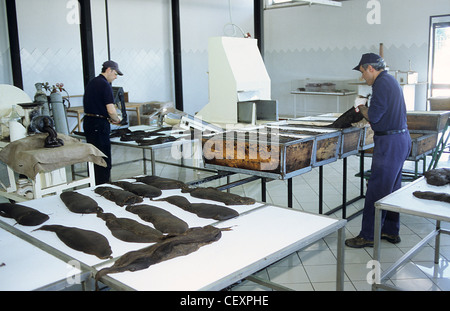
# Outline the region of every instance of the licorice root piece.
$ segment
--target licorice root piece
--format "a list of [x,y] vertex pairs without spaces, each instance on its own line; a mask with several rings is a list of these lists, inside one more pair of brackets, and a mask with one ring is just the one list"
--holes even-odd
[[154,186],[145,184],[143,183],[133,183],[125,181],[119,181],[115,182],[112,182],[112,184],[120,187],[127,191],[131,192],[137,195],[149,198],[153,198],[158,197],[162,194],[162,190]]
[[121,240],[126,242],[143,243],[152,243],[160,241],[164,236],[160,231],[153,228],[140,223],[132,219],[124,218],[117,218],[114,214],[110,213],[105,213],[98,211],[97,216],[105,221],[107,226],[110,230],[113,236]]
[[143,220],[152,223],[154,227],[158,230],[163,233],[176,234],[180,234],[185,232],[189,227],[187,223],[181,219],[175,216],[169,212],[156,206],[143,204],[139,205],[130,205],[126,207],[126,210],[132,213],[136,214]]
[[428,184],[436,186],[443,186],[449,183],[450,183],[450,168],[440,168],[436,169],[433,169],[428,171],[424,173],[424,177],[425,177]]
[[450,203],[450,194],[444,193],[438,193],[430,191],[416,191],[412,194],[416,197],[422,199],[438,201],[443,202]]
[[128,191],[107,186],[102,186],[95,188],[94,192],[102,196],[111,201],[115,202],[117,205],[122,206],[130,204],[140,203],[143,202],[143,198],[133,193]]
[[240,214],[238,212],[230,208],[219,205],[204,203],[190,203],[188,199],[183,196],[175,195],[164,198],[155,200],[153,201],[166,201],[181,208],[186,211],[196,214],[198,217],[219,220],[226,220],[237,216]]
[[86,214],[95,213],[102,210],[98,205],[98,203],[92,198],[74,191],[68,191],[60,194],[61,199],[69,210],[74,213]]
[[189,207],[189,211],[196,214],[198,217],[217,220],[227,220],[239,216],[239,213],[235,210],[224,206],[212,204],[204,203],[191,203]]
[[357,123],[363,119],[363,117],[362,113],[354,111],[356,109],[352,107],[345,112],[337,119],[331,124],[324,127],[337,128],[341,128],[339,129],[351,127],[353,123]]
[[29,226],[36,226],[41,224],[48,220],[49,216],[34,209],[29,207],[18,204],[10,203],[0,203],[0,216],[8,218],[12,218],[16,220],[20,225]]
[[186,197],[178,195],[174,195],[169,197],[153,200],[154,201],[165,201],[177,206],[183,209],[183,210],[187,210],[189,207],[191,203],[190,202]]
[[147,139],[143,138],[134,140],[138,143],[139,146],[147,146],[161,144],[169,142],[172,142],[177,140],[177,138],[172,136],[161,136],[153,139]]
[[199,188],[185,189],[181,192],[188,193],[192,196],[197,198],[210,200],[214,201],[221,202],[227,205],[251,205],[256,203],[255,199],[247,197],[245,197],[235,194],[224,192],[212,187],[205,187],[207,188],[197,187]]
[[137,180],[136,181],[151,185],[158,188],[162,190],[179,189],[184,189],[188,187],[185,183],[174,179],[160,177],[158,176],[144,176],[142,177],[133,177]]
[[218,241],[221,237],[221,231],[230,230],[228,229],[219,229],[212,226],[201,227],[191,228],[183,234],[168,237],[163,241],[138,251],[132,251],[127,253],[122,256],[110,267],[102,269],[95,275],[96,289],[98,289],[97,284],[100,278],[108,274],[129,271],[136,271],[145,269],[155,264],[177,257],[187,255],[196,251],[203,246]]
[[72,227],[68,227],[60,225],[45,225],[33,231],[39,230],[50,231],[56,233],[59,239],[65,244],[72,249],[96,256],[100,259],[104,259],[111,258],[112,251],[108,241],[104,236],[96,232],[88,230]]

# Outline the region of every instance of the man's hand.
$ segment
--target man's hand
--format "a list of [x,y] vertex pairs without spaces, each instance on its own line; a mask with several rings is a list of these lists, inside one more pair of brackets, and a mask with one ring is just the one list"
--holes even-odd
[[363,97],[359,97],[355,99],[354,106],[356,112],[359,112],[360,111],[359,106],[363,105],[364,106],[365,106],[368,100],[368,99]]
[[111,123],[115,125],[120,125],[120,124],[122,120],[120,116],[116,115],[114,119],[111,116],[110,120],[110,124]]
[[114,104],[108,104],[107,106],[106,104],[107,111],[109,115],[110,123],[118,125],[119,123],[120,125],[121,120],[120,116],[118,114]]

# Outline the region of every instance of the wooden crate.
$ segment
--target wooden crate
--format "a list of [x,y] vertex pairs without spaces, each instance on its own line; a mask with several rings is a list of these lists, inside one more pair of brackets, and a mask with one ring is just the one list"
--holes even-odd
[[268,133],[265,129],[248,131],[242,130],[236,130],[214,135],[207,135],[203,136],[202,141],[204,162],[206,167],[215,168],[228,171],[239,172],[260,176],[281,179],[289,178],[311,170],[314,145],[314,137],[307,136],[299,137],[293,137]]
[[429,99],[430,105],[430,110],[433,111],[449,111],[450,109],[450,97],[435,97]]
[[450,116],[450,111],[407,111],[407,124],[409,130],[418,131],[422,131],[426,132],[429,131],[442,132]]
[[[434,132],[430,132],[416,131],[410,130],[410,134],[412,143],[411,150],[408,160],[417,160],[421,158],[425,155],[431,152],[436,146],[438,137],[438,133]],[[371,154],[373,153],[373,148],[371,148],[366,150],[366,153]]]
[[411,152],[409,158],[410,159],[416,160],[424,155],[425,155],[432,151],[436,147],[438,138],[438,132],[430,132],[416,131],[410,130],[410,134],[412,142]]
[[343,129],[324,127],[330,124],[328,121],[324,122],[320,119],[314,119],[314,117],[309,117],[309,120],[288,120],[280,122],[274,123],[272,124],[276,125],[293,128],[298,127],[305,127],[315,129],[325,129],[337,131],[341,132],[341,142],[339,147],[338,154],[339,158],[344,158],[351,155],[358,153],[360,146],[361,140],[361,136],[364,131],[363,128],[351,127]]
[[366,126],[362,128],[361,139],[360,150],[368,150],[374,147],[374,140],[373,135],[374,137],[374,132],[371,128],[370,125],[366,125]]
[[312,167],[317,167],[336,161],[338,158],[341,145],[341,138],[342,134],[339,129],[314,127],[303,127],[298,125],[288,126],[280,126],[268,125],[267,128],[280,134],[281,135],[289,135],[310,136],[315,138]]
[[318,135],[316,137],[315,158],[313,162],[313,167],[321,166],[335,161],[338,159],[340,147],[341,138],[341,134],[338,130],[337,132],[328,134]]
[[341,130],[342,134],[340,151],[339,152],[339,156],[340,158],[344,158],[358,153],[360,148],[361,140],[362,135],[364,132],[362,128],[352,127],[344,129]]

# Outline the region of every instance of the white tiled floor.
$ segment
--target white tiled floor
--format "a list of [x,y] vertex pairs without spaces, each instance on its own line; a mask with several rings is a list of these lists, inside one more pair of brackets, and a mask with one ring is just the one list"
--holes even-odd
[[[335,290],[336,252],[336,236],[333,235],[258,272],[257,276],[283,285],[296,290],[309,291]],[[396,285],[406,290],[450,290],[450,269],[449,265],[450,255],[450,236],[442,235],[441,240],[441,256],[438,266],[433,263],[434,243],[430,243],[407,264],[401,268],[387,283]],[[382,264],[381,269],[386,269],[433,229],[435,222],[419,217],[401,215],[401,233],[402,242],[395,246],[383,240],[381,255]],[[345,291],[362,291],[371,290],[371,286],[366,280],[371,270],[365,266],[372,258],[373,248],[355,249],[345,248]],[[293,208],[318,214],[318,197],[319,179],[318,168],[293,178]],[[342,204],[342,159],[324,166],[324,196],[323,205],[324,213]],[[207,172],[181,168],[176,166],[156,164],[156,175],[182,180],[186,182],[212,175]],[[278,180],[267,183],[267,202],[278,206],[287,206],[287,182]],[[360,187],[360,179],[354,175],[359,171],[359,156],[349,156],[348,163],[347,199],[351,199],[359,195]],[[142,161],[113,166],[112,175],[113,180],[134,176],[143,173]],[[113,164],[142,158],[142,150],[113,146]],[[232,189],[230,192],[249,196],[261,201],[261,188],[258,180]],[[361,215],[346,223],[346,238],[357,236],[360,230]],[[245,280],[231,288],[231,290],[271,290],[252,282]],[[168,148],[156,152],[157,160],[173,162]],[[363,208],[363,199],[347,206],[347,216]],[[439,166],[449,166],[450,162],[447,154],[443,154]],[[220,180],[208,183],[201,186],[217,186],[226,182],[225,177]],[[371,158],[365,158],[365,170],[370,168]],[[232,181],[248,176],[244,175],[236,175],[231,177]],[[341,218],[343,212],[339,211],[330,217]],[[407,162],[404,167],[410,169],[414,167],[412,162]],[[446,222],[441,227],[450,227]]]

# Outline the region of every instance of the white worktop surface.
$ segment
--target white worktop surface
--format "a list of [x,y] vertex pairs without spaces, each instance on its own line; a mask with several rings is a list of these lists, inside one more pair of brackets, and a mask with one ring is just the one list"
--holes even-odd
[[416,198],[413,194],[414,191],[430,191],[438,193],[445,193],[450,194],[450,184],[443,186],[435,186],[427,184],[426,179],[422,177],[405,186],[375,203],[375,206],[387,210],[431,218],[446,221],[450,221],[450,204],[448,203],[422,199]]
[[[323,216],[257,203],[250,205],[228,206],[240,212],[241,216],[218,224],[216,220],[200,218],[166,202],[157,202],[145,198],[143,204],[151,204],[165,209],[187,222],[190,227],[202,226],[213,224],[220,228],[229,227],[233,230],[222,232],[222,237],[219,241],[203,247],[191,254],[166,261],[137,272],[124,272],[108,276],[134,290],[182,290],[221,289],[224,281],[228,282],[241,280],[243,272],[247,276],[268,265],[313,242],[326,231],[326,235],[337,230],[343,226],[342,221]],[[108,240],[113,251],[112,256],[116,258],[130,251],[143,248],[152,244],[144,243],[130,243],[121,241],[114,237],[101,219],[94,214],[77,214],[70,212],[57,195],[21,203],[51,216],[43,225],[60,224],[95,231],[104,235]],[[40,226],[30,227],[18,225],[13,219],[1,218],[1,221],[6,223],[70,257],[98,270],[113,264],[109,261],[71,249],[58,239],[55,233],[44,231],[32,231]],[[95,199],[105,212],[110,212],[119,217],[131,218],[151,227],[151,224],[142,220],[136,215],[95,193],[91,187],[78,191]],[[193,202],[205,202],[225,205],[220,203],[195,198],[178,190],[164,190],[162,197],[173,195],[183,195]],[[10,256],[20,258],[23,254],[21,249],[12,246]],[[16,282],[21,283],[27,275],[17,274]],[[13,289],[17,285],[10,282],[5,289]],[[0,231],[0,241],[4,232]],[[52,276],[54,281],[60,276]],[[65,262],[62,268],[67,269]],[[37,265],[41,259],[36,259]]]
[[58,281],[67,279],[72,283],[72,276],[81,273],[81,270],[72,265],[61,260],[18,237],[4,230],[0,229],[0,265],[4,264],[0,269],[0,291],[25,291],[36,290]]

